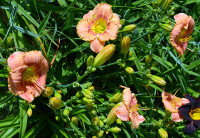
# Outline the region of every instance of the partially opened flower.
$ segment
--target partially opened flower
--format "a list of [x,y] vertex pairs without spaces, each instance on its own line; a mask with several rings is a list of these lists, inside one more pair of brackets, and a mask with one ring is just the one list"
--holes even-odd
[[177,110],[179,110],[181,115],[185,117],[186,121],[187,119],[186,126],[184,132],[184,133],[189,135],[193,134],[196,130],[198,128],[200,128],[200,96],[196,99],[189,95],[185,95],[185,97],[191,102],[182,106]]
[[112,12],[111,5],[110,5],[106,3],[100,3],[102,4],[98,4],[95,8],[84,15],[82,20],[80,21],[79,22],[76,28],[77,29],[77,33],[82,40],[86,41],[90,41],[90,46],[91,50],[97,53],[104,47],[106,41],[111,40],[115,40],[117,37],[118,30],[121,26],[120,21],[120,19],[118,15]]
[[134,93],[131,94],[131,92],[130,88],[128,88],[123,86],[121,87],[125,88],[123,92],[123,102],[121,106],[119,106],[116,112],[117,117],[123,121],[131,121],[132,123],[132,128],[137,129],[140,123],[141,123],[146,120],[145,119],[145,118],[137,112],[139,104],[138,106],[137,101],[137,100]]
[[176,24],[173,29],[171,33],[170,34],[170,42],[175,49],[179,55],[180,56],[181,56],[185,53],[187,46],[188,43],[191,38],[191,36],[189,35],[191,35],[193,31],[194,25],[195,24],[193,18],[191,16],[187,16],[187,15],[183,13],[180,13],[174,16],[176,23]]
[[8,59],[8,64],[11,70],[8,77],[8,87],[11,92],[15,95],[18,95],[29,102],[31,102],[35,99],[33,98],[36,97],[40,96],[46,84],[46,77],[48,70],[49,69],[47,60],[44,57],[40,51],[32,51],[28,52],[16,52],[10,55]]
[[190,103],[188,102],[190,101],[185,98],[181,98],[177,97],[174,95],[170,93],[165,92],[165,90],[163,90],[162,95],[162,101],[164,105],[165,109],[172,113],[171,116],[173,121],[178,122],[182,121],[184,117],[180,115],[180,113],[178,109],[180,107],[185,104]]

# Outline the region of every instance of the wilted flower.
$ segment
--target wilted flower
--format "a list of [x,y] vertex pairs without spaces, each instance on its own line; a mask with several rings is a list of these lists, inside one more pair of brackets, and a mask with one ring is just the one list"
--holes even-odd
[[184,116],[187,121],[186,124],[187,124],[185,128],[184,133],[189,135],[193,134],[196,130],[196,128],[200,128],[200,96],[196,99],[189,95],[185,95],[185,97],[191,102],[181,106],[178,110],[179,110],[181,115]]
[[140,109],[136,108],[138,107],[137,100],[134,93],[131,94],[131,92],[130,88],[129,88],[122,86],[122,88],[126,88],[123,91],[123,102],[121,106],[119,106],[116,112],[117,117],[123,121],[131,121],[132,123],[132,128],[137,129],[140,123],[141,123],[146,120],[145,119],[145,118],[136,111]]
[[190,101],[185,98],[181,98],[177,97],[174,95],[170,93],[165,92],[165,90],[163,90],[162,95],[162,101],[164,105],[165,109],[172,113],[171,116],[173,121],[178,122],[182,121],[184,117],[180,115],[180,113],[178,109],[180,107],[185,104],[190,103],[188,102]]
[[171,33],[170,34],[170,42],[175,49],[179,55],[180,56],[181,56],[185,53],[189,40],[191,40],[191,36],[189,35],[191,35],[193,31],[194,25],[195,24],[193,18],[191,16],[187,16],[187,15],[183,13],[180,13],[174,16],[176,23],[176,24],[173,29]]
[[84,15],[82,20],[80,21],[79,22],[76,28],[77,28],[77,33],[82,40],[86,41],[90,41],[90,46],[91,50],[97,53],[104,47],[106,41],[111,40],[115,40],[117,37],[118,30],[121,26],[120,21],[120,19],[118,15],[112,12],[111,5],[110,5],[106,3],[100,3],[102,4],[98,4],[95,8]]
[[46,84],[46,76],[49,69],[47,60],[44,57],[40,51],[31,51],[29,52],[16,52],[10,55],[8,59],[8,64],[11,70],[8,77],[8,87],[11,92],[15,95],[18,95],[29,102],[31,102],[35,99],[33,98],[36,97],[40,96]]

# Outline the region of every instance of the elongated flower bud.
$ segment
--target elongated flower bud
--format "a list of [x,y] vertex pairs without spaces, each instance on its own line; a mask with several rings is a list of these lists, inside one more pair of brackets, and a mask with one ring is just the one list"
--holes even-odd
[[42,94],[42,96],[46,97],[50,97],[53,93],[53,91],[52,87],[47,87],[46,89]]
[[118,127],[113,127],[107,130],[114,133],[118,133],[122,130]]
[[163,4],[162,3],[162,8],[165,12],[171,4],[173,0],[165,0]]
[[125,22],[125,19],[121,19],[120,22],[121,26],[123,26]]
[[158,131],[159,134],[161,138],[168,138],[168,134],[167,131],[162,128],[161,127]]
[[102,130],[98,131],[97,135],[98,137],[99,138],[103,137],[104,132],[105,131]]
[[132,67],[127,67],[126,66],[125,71],[130,74],[134,74],[134,71]]
[[57,97],[52,97],[49,101],[49,106],[50,104],[51,108],[56,109],[58,109],[62,107],[63,105],[63,101]]
[[125,60],[125,58],[126,58],[129,51],[130,45],[130,37],[129,36],[125,36],[122,40],[121,45],[121,50]]
[[116,105],[112,108],[107,117],[107,124],[110,125],[117,119],[116,113],[117,109],[121,104],[122,103],[120,103]]
[[13,42],[13,37],[9,36],[7,38],[7,43],[8,47],[12,46]]
[[121,125],[122,121],[122,120],[118,118],[116,121],[117,124]]
[[145,59],[145,65],[147,66],[151,63],[152,59],[152,55],[147,55]]
[[27,112],[27,114],[30,118],[32,115],[32,108],[30,106]]
[[87,98],[92,99],[90,98],[94,98],[94,95],[92,91],[88,89],[84,89],[83,91],[82,89],[82,94]]
[[152,81],[158,85],[162,86],[166,85],[166,83],[164,79],[160,77],[155,75],[147,74],[147,77],[151,79]]
[[131,24],[126,26],[119,32],[129,32],[134,31],[137,26],[135,24]]
[[88,57],[87,60],[86,64],[87,66],[88,67],[93,65],[94,59],[93,55],[92,55]]
[[164,30],[168,32],[170,32],[174,29],[173,28],[170,24],[163,24],[159,23],[160,27]]
[[109,98],[109,102],[113,103],[116,102],[117,102],[121,99],[122,95],[121,93],[116,93],[115,95]]
[[103,48],[102,49],[97,55],[94,60],[93,66],[96,67],[98,67],[102,65],[111,58],[111,57],[114,53],[116,46],[112,44],[110,44],[108,45]]

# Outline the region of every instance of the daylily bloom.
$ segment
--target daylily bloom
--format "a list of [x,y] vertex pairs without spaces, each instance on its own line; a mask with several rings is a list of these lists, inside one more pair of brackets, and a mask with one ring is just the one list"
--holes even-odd
[[185,104],[190,103],[188,102],[190,101],[185,98],[181,98],[177,97],[174,95],[170,93],[165,92],[165,90],[163,90],[162,95],[162,101],[164,105],[165,109],[172,113],[171,116],[173,121],[178,122],[182,121],[184,117],[180,115],[180,113],[178,109],[180,107]]
[[120,27],[121,27],[120,20],[119,16],[116,14],[112,12],[111,5],[110,5],[106,3],[100,3],[92,10],[88,12],[88,13],[84,15],[82,20],[80,21],[79,22],[76,28],[77,29],[77,33],[82,40],[86,41],[90,41],[90,46],[91,50],[97,53],[104,47],[106,41],[110,40],[114,40],[117,38],[117,34]]
[[191,35],[193,31],[194,25],[195,24],[193,18],[191,16],[187,16],[187,15],[183,13],[180,13],[176,15],[175,14],[174,18],[176,22],[176,24],[173,29],[171,33],[170,34],[170,42],[175,49],[179,55],[180,56],[181,56],[185,53],[189,40],[191,40],[191,36],[189,35]]
[[200,96],[196,99],[189,95],[185,95],[185,97],[191,102],[182,106],[177,110],[179,110],[181,115],[184,116],[187,121],[186,124],[187,124],[185,128],[184,133],[189,135],[193,134],[196,130],[196,128],[200,128]]
[[146,120],[145,119],[145,118],[136,111],[140,109],[136,108],[140,105],[137,104],[137,100],[134,93],[131,94],[131,92],[130,88],[129,88],[122,86],[122,88],[126,88],[123,91],[123,101],[122,105],[119,106],[116,112],[117,117],[123,121],[131,121],[132,123],[132,128],[137,129],[140,123],[141,123]]
[[11,92],[15,95],[18,95],[29,102],[31,102],[35,99],[33,98],[36,97],[40,96],[43,91],[46,84],[46,79],[47,73],[49,69],[48,63],[40,51],[32,51],[28,52],[16,52],[10,55],[8,59],[8,64],[11,70],[8,77],[8,87]]

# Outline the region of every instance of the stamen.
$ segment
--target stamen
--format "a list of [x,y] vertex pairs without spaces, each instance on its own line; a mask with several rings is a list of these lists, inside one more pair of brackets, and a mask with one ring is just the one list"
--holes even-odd
[[179,90],[180,89],[177,89],[174,95],[175,96]]
[[192,36],[188,36],[190,37],[186,37],[182,39],[180,39],[180,42],[189,42],[192,38]]

